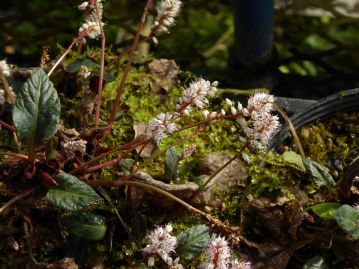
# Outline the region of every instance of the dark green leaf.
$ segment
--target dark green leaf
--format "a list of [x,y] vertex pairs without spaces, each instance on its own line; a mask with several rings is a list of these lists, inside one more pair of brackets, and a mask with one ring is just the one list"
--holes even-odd
[[164,173],[165,178],[174,181],[176,181],[178,177],[178,176],[179,156],[176,151],[174,147],[170,147],[167,151],[166,153],[165,170],[165,175]]
[[186,230],[181,233],[178,237],[178,244],[177,253],[181,259],[184,259],[188,261],[193,259],[199,256],[207,245],[210,238],[209,233],[208,227],[205,225],[197,225]]
[[302,157],[298,154],[292,151],[287,151],[282,154],[282,159],[283,157],[284,161],[291,165],[293,165],[298,169],[304,172],[306,171],[303,161]]
[[311,209],[316,215],[325,220],[334,220],[335,218],[336,213],[337,209],[342,205],[338,203],[320,203],[322,204],[317,204],[308,208],[309,209]]
[[95,241],[100,240],[105,236],[106,230],[105,218],[102,216],[86,213],[79,213],[81,214],[69,216],[64,219],[65,224],[69,229],[72,233],[79,237],[89,240]]
[[320,256],[316,256],[310,259],[303,265],[302,269],[327,269],[328,267],[326,263],[325,262],[324,258]]
[[38,71],[34,72],[28,80],[24,83],[21,91],[17,94],[16,103],[12,113],[14,123],[16,127],[18,135],[21,139],[29,143],[32,148],[36,143],[50,139],[56,132],[59,124],[60,116],[60,101],[56,91],[46,73],[41,68]]
[[79,72],[81,68],[81,66],[91,67],[95,67],[99,68],[100,66],[100,65],[91,59],[84,57],[82,57],[75,60],[75,61],[69,64],[65,67],[65,70],[71,73]]
[[304,159],[304,164],[308,172],[312,178],[315,185],[319,186],[317,187],[324,186],[332,187],[336,184],[334,180],[330,174],[327,168],[312,160]]
[[359,239],[359,226],[358,228],[359,220],[359,216],[358,211],[354,208],[348,205],[342,205],[336,212],[335,219],[340,227],[346,232],[352,236],[355,240]]
[[73,176],[65,173],[61,173],[55,177],[59,184],[57,188],[50,189],[47,194],[47,198],[49,202],[58,207],[64,209],[68,210],[73,211],[79,210],[87,206],[97,202],[101,200],[97,193],[89,186],[80,180]]
[[[105,71],[104,74],[104,80],[108,83],[115,81],[116,79],[112,74]],[[100,76],[100,71],[98,70],[94,70],[92,73],[93,75]]]
[[137,240],[140,241],[146,236],[147,225],[147,221],[146,218],[140,213],[138,212],[137,211],[131,219],[129,224],[131,229],[131,231]]

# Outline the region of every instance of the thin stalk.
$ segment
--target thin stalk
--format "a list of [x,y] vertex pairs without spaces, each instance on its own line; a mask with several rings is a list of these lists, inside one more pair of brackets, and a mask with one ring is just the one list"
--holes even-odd
[[141,32],[144,26],[146,18],[148,11],[152,5],[153,0],[148,0],[145,7],[139,24],[138,25],[135,38],[130,51],[127,64],[123,73],[122,76],[119,87],[117,88],[117,92],[113,107],[111,113],[110,119],[108,124],[112,129],[112,125],[116,115],[116,113],[120,104],[121,97],[124,91],[126,79],[132,67],[132,63],[134,56],[134,54],[137,48],[140,35]]
[[51,75],[57,67],[63,60],[66,56],[68,54],[71,52],[73,46],[77,43],[77,39],[74,39],[67,49],[63,54],[57,61],[53,66],[50,71],[49,71],[47,75],[48,75],[49,78]]
[[0,126],[4,127],[4,128],[8,129],[13,132],[16,132],[16,128],[5,122],[1,120],[0,121]]
[[26,190],[23,192],[17,195],[4,204],[0,209],[0,215],[9,207],[15,203],[17,201],[25,197],[33,192],[37,187],[33,188]]
[[95,6],[98,22],[100,27],[101,37],[101,54],[100,73],[100,77],[99,81],[97,98],[96,103],[96,107],[95,118],[94,127],[98,129],[100,113],[101,105],[102,90],[103,86],[104,70],[105,57],[106,39],[101,20],[99,13],[97,1]]
[[8,83],[4,75],[0,71],[0,79],[3,85],[5,93],[5,99],[9,101],[12,105],[15,105],[16,101],[15,96],[12,92]]
[[97,184],[92,184],[96,182],[99,183],[106,183],[102,185],[109,185],[108,183],[112,182],[111,186],[115,187],[124,186],[132,186],[146,189],[151,190],[160,194],[180,204],[184,207],[189,211],[199,217],[219,228],[225,232],[232,234],[233,233],[237,233],[239,231],[226,225],[219,220],[204,212],[192,206],[184,201],[162,189],[151,185],[146,183],[135,181],[126,181],[118,180],[114,181],[102,180],[95,181],[89,182],[90,185],[94,186],[101,186]]
[[98,161],[115,152],[121,150],[131,149],[144,143],[144,140],[139,140],[141,141],[136,140],[138,141],[132,141],[131,143],[124,145],[118,146],[102,154],[87,162],[82,164],[78,167],[74,168],[76,169],[71,170],[70,174],[74,174],[78,172],[83,169],[89,165]]
[[288,126],[293,137],[295,143],[302,158],[305,159],[305,155],[304,150],[301,143],[294,126],[293,125],[291,120],[290,119],[280,106],[276,104],[274,104],[275,108],[278,112],[281,115],[288,125]]

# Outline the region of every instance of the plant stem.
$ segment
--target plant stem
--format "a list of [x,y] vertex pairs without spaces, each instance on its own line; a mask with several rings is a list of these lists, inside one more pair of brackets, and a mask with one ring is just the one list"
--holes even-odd
[[278,104],[274,104],[275,108],[278,112],[284,119],[288,125],[288,126],[293,137],[295,143],[302,158],[305,159],[305,155],[304,150],[301,143],[294,126],[293,125],[290,119],[280,106]]
[[77,40],[78,39],[74,39],[67,49],[63,54],[57,61],[53,66],[50,71],[49,71],[47,75],[48,75],[49,78],[51,75],[57,67],[63,60],[66,56],[67,54],[71,52],[72,47],[76,44]]
[[152,5],[153,0],[148,0],[145,7],[139,24],[138,25],[135,38],[130,51],[127,64],[123,73],[122,76],[119,87],[117,88],[117,92],[113,107],[111,113],[110,119],[108,124],[112,129],[112,125],[116,115],[118,108],[120,104],[121,97],[124,91],[126,79],[132,67],[132,63],[134,56],[134,54],[137,48],[140,35],[141,32],[144,26],[145,21],[148,11]]
[[0,208],[0,215],[9,207],[17,201],[25,197],[33,192],[37,187],[36,187],[34,188],[33,188],[26,190],[23,192],[17,195],[11,199]]
[[91,164],[98,161],[115,152],[121,150],[132,149],[146,142],[144,141],[146,140],[136,140],[124,145],[118,146],[102,154],[87,162],[82,164],[78,167],[77,167],[72,170],[71,170],[70,174],[74,174],[78,172],[86,167]]
[[[146,183],[135,181],[129,181],[117,180],[113,181],[103,180],[96,180],[98,181],[89,182],[90,185],[94,186],[106,185],[110,185],[114,187],[123,186],[132,186],[146,189],[154,191],[184,206],[187,210],[199,217],[212,224],[216,227],[220,229],[228,234],[238,233],[238,230],[230,227],[226,225],[219,220],[204,212],[192,206],[184,201],[162,189],[151,185]],[[107,184],[111,182],[113,184]]]
[[95,118],[94,127],[98,129],[99,122],[101,103],[102,91],[103,85],[104,71],[105,57],[106,37],[103,28],[101,20],[99,13],[97,1],[95,6],[98,22],[100,27],[101,37],[101,54],[100,73],[100,77],[99,81],[97,98],[96,103],[96,107]]
[[4,127],[4,128],[8,129],[13,132],[16,132],[16,128],[5,122],[1,120],[0,121],[0,126]]
[[9,101],[12,105],[15,105],[16,101],[15,97],[11,90],[7,81],[4,75],[0,71],[0,79],[3,85],[5,93],[5,99]]

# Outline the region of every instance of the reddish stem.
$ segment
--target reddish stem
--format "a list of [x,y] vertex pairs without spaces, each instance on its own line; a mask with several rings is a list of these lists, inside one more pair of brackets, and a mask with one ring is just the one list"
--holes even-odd
[[105,53],[106,42],[106,38],[102,25],[101,19],[99,15],[98,6],[97,1],[96,3],[96,12],[98,21],[100,28],[102,42],[101,43],[101,59],[100,74],[100,78],[98,88],[98,92],[97,97],[95,117],[94,127],[98,129],[99,121],[101,104],[101,100],[103,84],[104,73]]
[[126,79],[132,67],[132,63],[134,56],[134,54],[137,48],[140,35],[141,32],[144,26],[145,21],[148,11],[152,5],[153,0],[148,0],[139,24],[138,25],[135,38],[131,48],[130,54],[129,55],[127,64],[123,73],[122,76],[119,87],[117,88],[117,92],[110,118],[110,119],[108,124],[111,128],[114,121],[116,114],[117,111],[120,104],[121,97],[124,91]]

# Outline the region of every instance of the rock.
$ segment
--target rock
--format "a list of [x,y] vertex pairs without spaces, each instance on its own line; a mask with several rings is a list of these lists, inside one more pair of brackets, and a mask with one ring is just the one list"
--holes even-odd
[[[150,175],[143,172],[139,172],[135,174],[136,180],[147,183],[162,189],[180,198],[185,201],[189,201],[191,205],[198,206],[206,206],[218,208],[224,207],[221,198],[225,194],[230,194],[237,190],[240,187],[245,186],[247,175],[246,169],[243,164],[239,159],[235,159],[235,160],[214,177],[206,187],[204,191],[199,191],[198,185],[193,182],[189,182],[184,184],[169,184],[153,179]],[[212,153],[199,160],[198,169],[202,174],[200,176],[204,183],[210,176],[212,174],[234,156],[233,154],[217,153]],[[132,204],[141,204],[144,198],[148,198],[155,204],[162,208],[169,209],[179,206],[178,204],[172,200],[167,198],[156,192],[137,188],[131,187],[131,194]],[[198,191],[198,194],[190,202],[189,200],[192,195]]]

